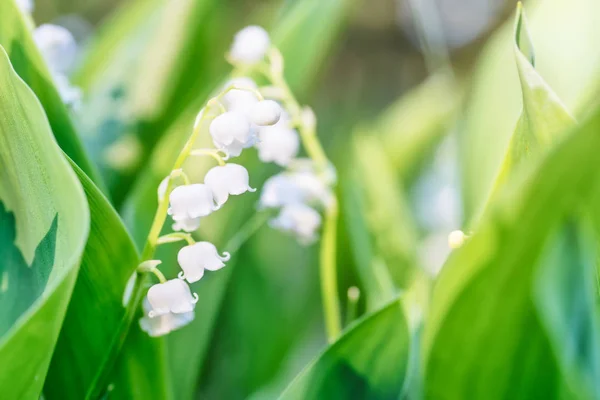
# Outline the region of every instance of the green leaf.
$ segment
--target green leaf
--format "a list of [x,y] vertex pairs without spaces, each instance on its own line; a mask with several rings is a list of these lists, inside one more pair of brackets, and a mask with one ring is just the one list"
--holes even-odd
[[408,362],[409,344],[409,336],[407,324],[400,301],[394,301],[363,319],[358,321],[335,342],[330,346],[294,380],[279,399],[347,399],[351,398],[374,399],[387,399],[398,398],[405,382]]
[[417,246],[418,235],[403,188],[390,164],[389,159],[380,140],[375,135],[363,133],[359,128],[352,139],[352,156],[348,162],[353,166],[346,168],[349,174],[341,179],[344,194],[343,202],[353,249],[356,257],[356,265],[361,284],[364,288],[368,311],[377,309],[394,297],[398,289],[407,287],[417,263],[415,250]]
[[10,399],[31,398],[39,397],[51,357],[75,282],[89,227],[89,214],[82,189],[54,139],[43,109],[32,91],[15,72],[4,49],[0,45],[0,221],[0,254],[4,256],[0,269],[0,386],[3,397]]
[[[549,398],[579,397],[589,388],[579,383],[599,382],[594,356],[598,346],[596,305],[591,296],[589,286],[594,279],[588,256],[580,253],[579,239],[560,236],[576,211],[588,200],[598,181],[597,149],[600,144],[600,111],[596,111],[592,118],[563,140],[542,160],[536,158],[518,170],[515,176],[491,203],[479,226],[463,247],[453,253],[443,270],[435,287],[428,322],[425,326],[424,343],[426,365],[425,384],[425,398]],[[545,251],[557,251],[565,239],[569,245],[569,251],[549,265]],[[575,382],[573,376],[586,376]]]
[[18,74],[36,94],[44,109],[57,142],[66,154],[78,164],[97,184],[102,185],[95,167],[89,160],[80,141],[68,111],[55,87],[51,76],[32,38],[31,31],[31,22],[25,20],[21,12],[17,7],[13,0],[0,2],[0,43],[8,54],[14,68]]
[[492,195],[504,184],[518,164],[530,156],[534,156],[548,149],[569,127],[573,126],[575,122],[558,97],[538,73],[532,64],[533,56],[533,46],[527,33],[527,27],[523,10],[519,2],[515,23],[514,51],[523,97],[523,109],[513,134],[499,174],[494,184]]
[[[95,398],[105,390],[109,382],[111,366],[106,364],[114,363],[114,353],[119,351],[124,338],[119,337],[119,329],[124,325],[130,323],[134,315],[127,315],[123,300],[126,283],[139,263],[139,257],[132,241],[119,217],[107,200],[80,168],[73,164],[87,197],[91,216],[91,229],[83,255],[81,267],[52,361],[44,389],[45,399],[78,399]],[[162,377],[158,375],[146,381],[146,387],[153,390],[160,382]]]
[[[479,63],[473,74],[473,87],[470,93],[464,128],[460,144],[464,193],[467,220],[480,211],[488,197],[504,158],[508,144],[521,111],[522,97],[518,82],[519,73],[514,62],[514,25],[510,20],[489,42],[482,52]],[[596,51],[600,44],[600,26],[596,17],[600,11],[600,3],[594,0],[552,1],[528,1],[528,31],[536,46],[537,69],[539,73],[577,119],[589,113],[590,100],[596,99],[600,54]]]
[[307,94],[310,85],[306,85],[307,82],[313,82],[316,75],[321,69],[335,43],[338,34],[346,22],[357,0],[303,0],[288,3],[291,5],[285,8],[283,14],[272,31],[273,42],[281,51],[285,61],[286,68],[285,75],[295,93],[302,98]]
[[372,123],[372,129],[379,134],[390,163],[394,168],[396,175],[408,182],[418,170],[426,156],[441,140],[453,125],[462,102],[463,96],[463,89],[455,83],[455,78],[445,73],[437,73],[393,103]]

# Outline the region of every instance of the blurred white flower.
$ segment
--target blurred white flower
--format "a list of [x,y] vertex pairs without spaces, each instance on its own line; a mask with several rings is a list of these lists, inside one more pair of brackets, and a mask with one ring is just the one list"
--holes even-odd
[[225,267],[224,261],[230,260],[230,254],[226,252],[222,256],[218,254],[216,247],[211,242],[199,242],[181,248],[177,256],[178,262],[183,271],[179,276],[181,279],[185,279],[190,283],[196,282],[202,278],[204,274],[204,270],[215,271]]
[[302,191],[290,178],[288,173],[280,173],[269,178],[265,183],[262,189],[259,204],[259,208],[276,208],[288,204],[302,203],[304,201],[304,197]]
[[229,57],[234,63],[254,64],[262,60],[265,56],[270,46],[270,39],[268,33],[262,28],[258,26],[248,26],[237,33],[234,38],[234,41],[230,50]]
[[205,177],[204,182],[212,191],[214,199],[219,207],[225,203],[230,195],[239,195],[248,191],[253,192],[257,190],[249,186],[249,175],[247,169],[240,165],[232,163],[229,163],[222,166],[218,166],[214,167],[208,171]]
[[[248,116],[250,108],[259,101],[255,94],[251,91],[238,89],[232,89],[223,96],[223,103],[228,111],[238,111]],[[257,90],[259,88],[252,79],[247,77],[240,77],[229,80],[226,84],[223,89],[232,86],[241,87],[241,88]]]
[[236,111],[228,111],[215,118],[210,125],[209,129],[215,146],[219,149],[224,151],[231,157],[236,157],[240,155],[243,149],[254,145],[256,138],[256,133],[252,128],[247,118],[243,113]]
[[300,147],[300,140],[297,132],[289,127],[289,122],[287,116],[282,115],[279,121],[273,126],[260,127],[258,133],[258,140],[256,146],[260,160],[264,162],[274,162],[278,165],[283,166],[287,166],[298,154]]
[[249,117],[251,121],[255,124],[259,126],[270,126],[274,125],[279,121],[282,114],[282,109],[280,105],[276,102],[272,100],[265,100],[254,103],[250,109],[249,113]]
[[259,208],[271,208],[300,203],[315,203],[324,207],[328,207],[333,198],[333,194],[330,188],[315,174],[308,172],[283,172],[268,179],[263,186],[259,203]]
[[72,68],[77,52],[77,44],[71,32],[65,28],[57,25],[47,24],[43,24],[36,28],[33,34],[34,40],[41,53],[53,74],[60,75],[66,74]]
[[152,311],[152,307],[146,297],[143,302],[144,316],[139,321],[141,329],[146,332],[149,336],[154,337],[163,336],[188,324],[194,319],[195,315],[194,311],[176,314],[174,313],[168,313],[156,316],[152,318],[147,315]]
[[189,312],[193,310],[198,299],[197,294],[192,295],[190,288],[182,279],[173,279],[165,282],[153,285],[148,291],[147,298],[152,309],[148,312],[150,318],[170,313],[180,314]]
[[211,189],[207,186],[203,184],[193,184],[176,187],[169,195],[170,202],[170,207],[167,213],[172,216],[173,220],[177,222],[202,217],[208,215],[218,208],[214,203],[213,195]]
[[194,218],[188,218],[173,222],[172,228],[174,231],[178,231],[193,232],[197,230],[199,228],[200,224],[201,217],[198,217]]
[[299,242],[303,244],[309,244],[315,241],[317,237],[316,232],[321,227],[321,215],[314,209],[302,203],[285,205],[276,218],[271,219],[269,223],[271,227],[287,232],[291,233],[298,238]]
[[32,0],[16,0],[16,3],[19,8],[23,11],[27,13],[32,13],[34,9],[34,1]]

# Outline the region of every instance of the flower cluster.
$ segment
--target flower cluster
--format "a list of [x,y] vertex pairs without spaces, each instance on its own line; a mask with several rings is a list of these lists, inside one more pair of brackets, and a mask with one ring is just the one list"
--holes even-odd
[[[163,180],[158,188],[159,208],[149,239],[151,254],[155,245],[182,240],[188,243],[179,250],[177,258],[181,271],[176,279],[167,280],[157,268],[161,261],[149,260],[145,262],[161,282],[149,288],[144,305],[145,314],[139,325],[151,335],[163,335],[188,323],[193,319],[194,306],[199,297],[187,285],[201,280],[206,271],[216,271],[224,267],[231,255],[227,252],[220,254],[215,246],[208,241],[196,242],[190,234],[199,228],[202,219],[223,207],[230,197],[253,191],[247,169],[242,165],[227,161],[238,156],[246,149],[256,148],[260,161],[276,163],[287,170],[269,178],[260,196],[259,209],[279,209],[279,214],[269,222],[272,227],[294,234],[301,243],[311,243],[316,239],[322,220],[319,210],[326,209],[334,200],[331,188],[335,181],[335,173],[328,163],[319,163],[313,158],[299,158],[302,131],[314,136],[315,116],[309,108],[300,108],[283,82],[281,57],[275,49],[271,48],[269,35],[260,27],[249,26],[238,33],[228,55],[229,61],[241,71],[269,71],[265,77],[271,85],[261,88],[250,77],[238,77],[227,82],[221,92],[211,99],[198,115],[193,132],[179,157],[170,175]],[[202,183],[192,183],[180,167],[188,156],[211,156],[219,163],[207,172]],[[165,211],[173,220],[172,229],[176,232],[152,240],[153,230],[158,236],[167,215],[160,215],[161,205],[165,205]],[[211,149],[194,149],[194,140],[206,128],[215,146]]]

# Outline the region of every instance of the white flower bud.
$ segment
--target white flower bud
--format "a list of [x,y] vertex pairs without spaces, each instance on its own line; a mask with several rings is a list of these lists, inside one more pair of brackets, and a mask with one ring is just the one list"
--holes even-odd
[[249,186],[249,175],[247,170],[243,166],[233,163],[229,163],[222,166],[218,166],[214,167],[208,171],[205,177],[204,182],[211,190],[218,207],[222,206],[227,200],[230,195],[239,195],[248,191],[253,192],[257,190]]
[[302,108],[301,115],[300,117],[303,125],[308,129],[314,130],[316,127],[316,117],[312,108],[306,106]]
[[56,74],[63,74],[69,71],[72,67],[75,60],[77,49],[77,44],[72,34],[65,28],[57,25],[47,24],[43,24],[36,28],[33,33],[33,37],[35,42],[51,71]]
[[193,310],[198,299],[197,294],[192,295],[190,288],[182,279],[173,279],[166,282],[153,285],[148,291],[147,298],[152,308],[148,314],[151,318],[169,313],[174,313],[179,314],[189,312]]
[[179,231],[192,232],[196,231],[199,227],[201,218],[197,217],[198,218],[190,218],[184,219],[177,221],[172,225],[172,229],[175,231]]
[[321,216],[317,211],[306,205],[301,203],[285,205],[278,216],[270,221],[270,226],[277,229],[294,234],[302,244],[310,244],[316,240],[316,231],[321,227]]
[[451,232],[448,236],[448,243],[449,247],[453,249],[457,249],[461,247],[464,243],[467,238],[467,237],[463,232],[459,230],[456,230]]
[[[237,111],[249,116],[250,108],[259,101],[255,94],[251,91],[238,89],[232,89],[223,96],[223,103],[228,111]],[[243,77],[235,78],[227,82],[223,89],[225,89],[233,85],[234,86],[247,89],[252,89],[256,90],[259,88],[251,78]]]
[[259,129],[258,140],[256,147],[258,151],[259,159],[264,162],[273,162],[281,166],[287,166],[298,154],[300,147],[300,142],[298,134],[295,130],[294,130],[278,124],[268,127],[263,127]]
[[260,126],[271,126],[276,124],[280,119],[282,112],[281,106],[276,102],[272,100],[264,100],[256,103],[251,107],[249,115],[250,118],[253,123]]
[[152,319],[147,315],[153,310],[146,296],[143,302],[144,316],[139,320],[140,328],[150,336],[153,337],[163,336],[188,324],[194,319],[195,315],[194,311],[177,314],[173,313],[168,313],[156,316]]
[[229,56],[231,60],[236,63],[253,64],[262,60],[265,56],[270,46],[270,39],[268,33],[262,28],[258,26],[248,26],[237,33],[234,38],[234,41],[230,50]]
[[240,155],[243,149],[254,145],[256,138],[256,132],[252,128],[250,123],[244,114],[237,111],[230,111],[220,115],[213,120],[209,129],[214,143],[216,147],[225,152],[231,157],[235,157]]
[[198,242],[181,248],[177,257],[178,262],[183,271],[179,276],[181,279],[185,279],[190,283],[196,282],[202,278],[204,274],[204,270],[215,271],[225,267],[224,261],[230,260],[230,254],[226,252],[220,257],[215,246],[209,242]]
[[170,214],[175,222],[201,217],[208,215],[213,211],[219,208],[215,206],[212,192],[209,187],[203,184],[193,184],[176,187],[169,195],[170,202],[170,207],[168,210],[169,216]]

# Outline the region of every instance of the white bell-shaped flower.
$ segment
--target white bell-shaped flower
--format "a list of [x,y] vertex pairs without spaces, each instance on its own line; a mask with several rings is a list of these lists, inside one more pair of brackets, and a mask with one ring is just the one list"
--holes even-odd
[[267,32],[262,28],[258,26],[248,26],[237,33],[234,38],[234,41],[230,50],[229,56],[231,60],[236,63],[253,64],[262,60],[265,56],[270,46],[270,38]]
[[209,129],[214,143],[217,148],[224,151],[231,157],[235,157],[240,155],[242,150],[253,145],[256,140],[256,133],[247,118],[243,113],[236,111],[228,111],[215,118],[210,125]]
[[263,187],[259,203],[260,208],[272,208],[279,207],[291,204],[304,203],[315,203],[322,206],[327,207],[333,199],[333,194],[330,188],[315,174],[308,172],[285,172],[273,176],[266,181]]
[[304,201],[305,197],[302,191],[293,181],[288,173],[280,173],[269,178],[265,183],[261,191],[261,194],[259,202],[259,208],[276,208],[288,204],[302,203]]
[[77,48],[76,42],[70,31],[63,27],[57,25],[47,24],[43,24],[36,28],[33,33],[33,37],[35,42],[51,71],[56,74],[66,74],[72,67],[76,58]]
[[302,203],[297,203],[284,206],[281,210],[278,216],[270,221],[270,225],[274,228],[294,234],[302,244],[309,244],[315,241],[317,237],[316,232],[321,227],[321,215],[314,209]]
[[248,191],[253,192],[257,190],[249,186],[249,175],[247,169],[240,165],[232,163],[229,163],[222,166],[218,166],[214,167],[208,171],[204,179],[205,184],[211,189],[216,202],[219,207],[225,203],[230,195],[239,195]]
[[146,297],[143,302],[144,316],[139,321],[141,329],[146,332],[149,336],[154,337],[163,336],[188,324],[194,319],[195,315],[194,311],[177,314],[173,313],[167,313],[151,318],[148,314],[152,311],[152,307]]
[[177,221],[175,221],[171,228],[175,231],[179,231],[192,232],[196,231],[199,227],[201,218],[197,217],[198,218],[188,218]]
[[198,242],[181,248],[178,254],[177,259],[182,271],[179,275],[180,279],[185,279],[190,283],[196,282],[202,278],[204,274],[204,270],[215,271],[225,267],[224,261],[230,260],[230,254],[226,252],[221,256],[214,245],[209,242]]
[[298,154],[300,147],[300,142],[298,134],[295,130],[279,124],[272,126],[262,127],[259,129],[258,140],[256,147],[258,151],[259,159],[264,162],[273,162],[280,166],[287,166]]
[[[249,114],[251,109],[254,104],[258,103],[258,99],[254,93],[248,90],[236,89],[231,89],[223,97],[223,103],[228,111],[237,111],[249,116]],[[248,89],[256,90],[259,88],[251,78],[244,77],[240,77],[229,80],[224,87],[224,89],[232,86]]]
[[160,183],[157,189],[157,193],[158,201],[159,201],[165,196],[168,186],[170,178],[170,176],[166,176]]
[[280,105],[276,102],[272,100],[265,100],[254,103],[250,109],[249,113],[249,117],[251,121],[255,124],[259,126],[272,126],[279,122],[282,114],[282,109]]
[[194,307],[198,300],[197,294],[192,295],[190,288],[187,283],[180,279],[173,279],[165,282],[153,285],[148,291],[147,296],[149,302],[152,308],[147,314],[152,318],[169,313],[181,314],[193,311]]
[[172,216],[173,220],[178,222],[205,216],[218,208],[214,203],[213,195],[211,189],[207,186],[203,184],[193,184],[176,187],[169,195],[170,202],[170,207],[167,213]]

